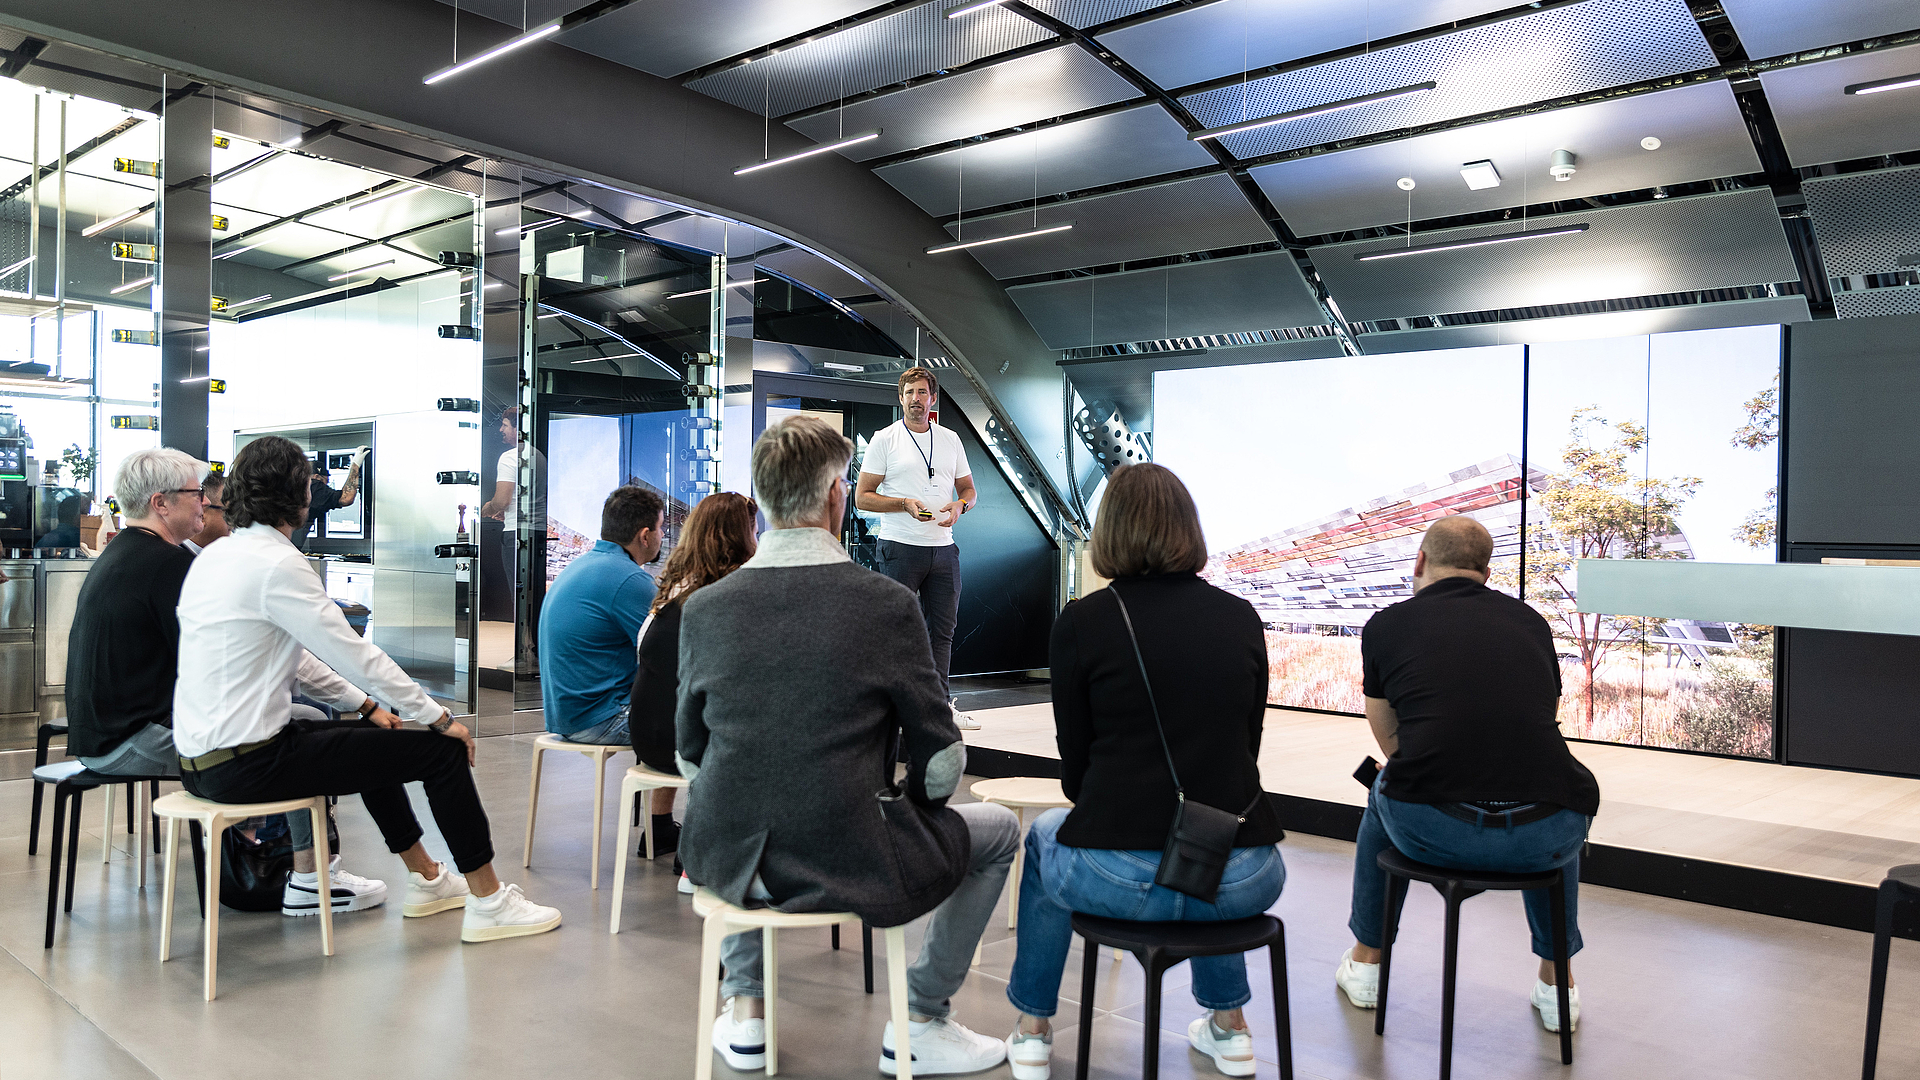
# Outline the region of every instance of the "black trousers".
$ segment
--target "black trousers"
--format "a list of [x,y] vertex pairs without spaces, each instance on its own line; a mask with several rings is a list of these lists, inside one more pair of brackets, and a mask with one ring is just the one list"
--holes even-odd
[[384,730],[366,719],[334,721],[292,720],[270,744],[205,770],[182,769],[182,783],[194,795],[220,802],[260,802],[325,795],[359,794],[393,853],[405,852],[424,835],[403,787],[406,782],[421,781],[433,814],[459,871],[467,874],[494,860],[490,830],[461,740],[422,729]]
[[948,696],[948,680],[961,588],[961,574],[957,545],[926,547],[882,539],[878,541],[876,570],[917,594],[929,635],[933,661],[940,678],[942,697]]

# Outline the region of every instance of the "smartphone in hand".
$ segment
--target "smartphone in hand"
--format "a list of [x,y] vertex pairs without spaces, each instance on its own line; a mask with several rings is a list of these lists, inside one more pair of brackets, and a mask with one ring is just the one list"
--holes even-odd
[[1375,783],[1381,769],[1380,763],[1371,756],[1367,756],[1353,774],[1354,779],[1370,790]]

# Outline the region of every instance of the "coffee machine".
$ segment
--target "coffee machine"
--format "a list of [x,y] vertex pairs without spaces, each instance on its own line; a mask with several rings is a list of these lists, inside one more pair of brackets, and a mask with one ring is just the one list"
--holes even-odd
[[29,548],[34,545],[35,489],[30,483],[32,462],[28,455],[31,441],[12,408],[0,405],[0,548]]

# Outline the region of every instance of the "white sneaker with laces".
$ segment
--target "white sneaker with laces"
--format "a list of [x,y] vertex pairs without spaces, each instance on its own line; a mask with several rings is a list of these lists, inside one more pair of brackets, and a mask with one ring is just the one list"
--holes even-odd
[[711,1044],[730,1068],[741,1072],[762,1070],[766,1067],[765,1038],[765,1022],[763,1018],[736,1019],[732,1008],[733,998],[727,998],[712,1030]]
[[1379,964],[1361,963],[1352,959],[1353,950],[1350,946],[1343,955],[1335,973],[1336,984],[1354,1007],[1370,1010],[1377,1008],[1379,981]]
[[959,729],[964,731],[981,729],[979,723],[968,714],[961,711],[957,704],[957,699],[952,699],[950,703],[954,722]]
[[685,895],[693,895],[696,891],[695,886],[683,871],[678,880],[677,889],[677,893]]
[[1010,1065],[1013,1080],[1050,1080],[1050,1059],[1052,1047],[1052,1033],[1033,1034],[1021,1032],[1017,1025],[1015,1031],[1006,1039],[1006,1054]]
[[526,899],[517,885],[504,883],[495,893],[487,897],[469,896],[464,900],[465,912],[461,937],[463,941],[476,942],[539,934],[558,928],[561,922],[561,914],[558,909],[535,904]]
[[[1006,1044],[974,1032],[950,1018],[940,1018],[922,1022],[909,1021],[909,1037],[914,1076],[948,1075],[976,1072],[998,1066],[1007,1056]],[[889,1076],[898,1076],[893,1026],[890,1020],[883,1033],[882,1052],[878,1065],[880,1073]]]
[[[329,891],[334,914],[382,906],[386,898],[387,888],[383,881],[364,878],[339,869],[337,857],[330,861],[331,870]],[[290,874],[283,893],[282,914],[286,916],[311,916],[320,914],[320,882],[318,874],[296,874]]]
[[1212,1022],[1212,1015],[1208,1014],[1195,1019],[1190,1025],[1188,1031],[1190,1042],[1194,1049],[1211,1057],[1219,1071],[1227,1076],[1246,1077],[1255,1075],[1255,1062],[1250,1031],[1244,1029],[1232,1031],[1221,1029]]
[[406,895],[403,907],[403,917],[422,917],[463,906],[470,892],[466,880],[449,865],[441,864],[439,876],[430,880],[415,872],[409,872]]
[[[1558,1034],[1560,1030],[1557,987],[1537,979],[1531,995],[1531,1003],[1537,1011],[1545,1029],[1550,1033]],[[1577,984],[1568,987],[1568,1002],[1572,1026],[1571,1030],[1576,1032],[1580,1013],[1579,989]]]

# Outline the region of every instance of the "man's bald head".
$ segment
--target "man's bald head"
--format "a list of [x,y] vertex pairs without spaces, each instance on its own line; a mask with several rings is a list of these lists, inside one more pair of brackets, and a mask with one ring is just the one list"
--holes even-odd
[[1466,570],[1482,575],[1487,575],[1494,545],[1490,533],[1478,520],[1464,515],[1453,515],[1436,520],[1425,533],[1420,550],[1426,555],[1428,566],[1433,570]]

